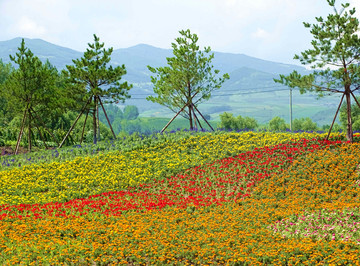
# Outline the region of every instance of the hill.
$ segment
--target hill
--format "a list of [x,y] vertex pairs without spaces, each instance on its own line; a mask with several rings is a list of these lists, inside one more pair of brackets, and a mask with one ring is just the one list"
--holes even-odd
[[79,265],[279,265],[359,265],[360,235],[359,159],[360,154],[359,133],[355,137],[358,143],[346,143],[343,134],[332,134],[329,142],[322,140],[327,133],[219,132],[215,133],[180,131],[173,133],[131,137],[93,145],[79,145],[22,155],[0,157],[0,265],[64,264]]
[[[295,70],[305,73],[306,69],[300,66],[267,61],[242,54],[215,52],[214,67],[220,70],[220,73],[229,73],[230,78],[219,91],[213,91],[213,96],[208,102],[201,104],[200,108],[204,114],[209,114],[213,119],[217,119],[220,113],[226,111],[231,112],[235,115],[250,116],[255,118],[261,123],[267,122],[274,116],[280,116],[289,121],[288,111],[289,107],[289,96],[288,88],[274,83],[272,79],[281,74],[286,74]],[[172,50],[159,48],[144,44],[140,44],[129,48],[114,49],[111,63],[115,66],[125,64],[127,71],[125,79],[134,85],[131,91],[132,98],[126,101],[125,105],[137,105],[142,116],[155,117],[172,117],[173,113],[160,105],[152,103],[146,100],[146,96],[151,95],[153,92],[150,80],[151,73],[147,70],[147,65],[157,67],[166,65],[166,57],[172,57]],[[330,123],[337,106],[338,99],[333,97],[317,100],[315,96],[310,94],[302,95],[294,90],[293,97],[294,118],[308,116],[320,124]],[[72,60],[81,57],[83,53],[53,44],[40,39],[25,39],[25,43],[37,57],[44,61],[48,60],[59,69],[64,69],[67,64],[72,64]],[[9,62],[9,54],[15,55],[22,38],[16,38],[11,40],[0,42],[0,58],[5,62]]]

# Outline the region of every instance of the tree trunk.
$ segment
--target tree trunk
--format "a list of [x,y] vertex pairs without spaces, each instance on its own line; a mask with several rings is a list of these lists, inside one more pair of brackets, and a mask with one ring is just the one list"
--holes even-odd
[[348,141],[353,142],[353,132],[352,128],[351,111],[351,99],[350,95],[351,91],[350,92],[350,87],[346,87],[345,92],[346,101],[347,105],[347,128],[346,137]]
[[31,152],[32,143],[31,142],[31,113],[29,109],[28,114],[29,112],[28,119],[29,117],[28,121],[29,125],[28,123],[28,151]]
[[190,130],[193,130],[193,126],[192,115],[191,108],[192,107],[188,106],[188,110],[189,120],[190,126]]
[[93,144],[96,144],[97,142],[97,129],[96,114],[96,96],[94,96],[94,102],[95,106],[93,110]]
[[290,93],[289,97],[290,96],[289,100],[290,114],[290,131],[292,131],[292,119],[293,121],[292,117],[293,119],[292,108],[292,88],[290,88]]
[[188,111],[190,127],[190,130],[193,130],[192,112],[192,99],[193,97],[191,95],[191,88],[190,81],[187,82],[188,92],[187,103],[188,107]]
[[99,105],[98,101],[100,101],[100,97],[99,96],[97,97],[96,106],[97,122],[97,130],[98,130],[97,135],[97,139],[98,141],[102,140],[100,138],[100,127],[99,112]]

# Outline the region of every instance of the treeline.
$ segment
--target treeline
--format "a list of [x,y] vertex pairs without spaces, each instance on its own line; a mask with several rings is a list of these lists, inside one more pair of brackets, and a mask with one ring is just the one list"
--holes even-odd
[[[220,122],[217,128],[228,130],[266,130],[278,132],[290,130],[290,124],[286,122],[283,118],[277,116],[272,118],[267,124],[259,124],[254,118],[248,117],[243,117],[240,115],[236,117],[231,113],[224,112],[223,114],[220,114]],[[312,119],[308,117],[304,118],[297,118],[292,121],[291,130],[294,131],[326,131],[330,129],[330,125],[318,126],[316,122],[312,121]],[[340,124],[335,123],[331,131],[341,131],[346,130],[347,120],[346,106],[344,104],[340,110]],[[352,109],[353,121],[353,127],[355,131],[360,131],[360,108],[354,104]]]
[[[115,105],[107,105],[105,108],[111,122],[113,128],[117,135],[130,135],[136,132],[142,134],[151,134],[155,132],[159,132],[169,120],[169,118],[139,117],[139,112],[137,106],[126,106],[123,110]],[[267,124],[259,124],[257,120],[253,118],[239,115],[235,116],[231,113],[225,112],[219,115],[220,121],[210,121],[213,128],[227,130],[255,130],[282,131],[286,131],[290,129],[290,124],[285,121],[286,120],[277,116],[272,118]],[[297,118],[292,121],[292,131],[313,131],[328,130],[331,125],[318,126],[311,118],[307,117],[305,118]],[[343,106],[340,112],[340,118],[341,124],[335,123],[332,130],[337,131],[345,130],[346,122],[346,111]],[[168,129],[169,131],[179,129],[183,129],[188,128],[188,123],[186,119],[180,119],[175,119]],[[360,131],[360,109],[354,105],[353,111],[354,119],[354,127]],[[107,123],[104,114],[100,114],[100,119],[103,123]],[[210,116],[208,114],[206,119],[210,120]]]
[[[23,39],[15,55],[9,55],[12,63],[6,64],[0,59],[0,145],[6,144],[6,142],[16,140],[16,153],[20,145],[27,145],[30,152],[33,145],[54,146],[60,146],[76,142],[91,141],[95,144],[99,139],[116,138],[115,133],[107,128],[99,119],[99,114],[106,104],[122,102],[131,96],[127,93],[133,86],[125,82],[119,82],[126,73],[125,65],[113,67],[109,65],[112,48],[104,50],[104,43],[100,43],[99,38],[94,34],[94,43],[88,43],[89,47],[84,53],[82,58],[73,60],[73,65],[67,65],[65,70],[59,71],[48,61],[44,63],[27,48]],[[126,116],[128,110],[124,110]]]

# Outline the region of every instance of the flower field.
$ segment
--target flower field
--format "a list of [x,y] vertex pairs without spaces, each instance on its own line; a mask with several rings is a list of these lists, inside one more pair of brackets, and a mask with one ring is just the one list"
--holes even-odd
[[0,265],[7,265],[120,265],[196,265],[254,265],[271,264],[275,265],[318,264],[331,265],[360,264],[359,254],[360,234],[360,144],[341,141],[341,135],[333,135],[329,142],[324,140],[324,135],[315,133],[293,133],[246,132],[240,133],[186,133],[156,138],[140,139],[138,144],[93,154],[79,152],[63,160],[44,154],[42,159],[26,164],[14,160],[14,164],[0,170]]

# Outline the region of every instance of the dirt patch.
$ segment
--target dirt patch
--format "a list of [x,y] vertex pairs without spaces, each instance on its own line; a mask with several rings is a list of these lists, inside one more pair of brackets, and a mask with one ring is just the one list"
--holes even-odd
[[[11,155],[15,154],[15,149],[11,148],[13,147],[7,146],[2,146],[4,147],[0,147],[0,156]],[[23,154],[28,152],[28,150],[27,149],[23,147],[19,147],[18,154]]]

